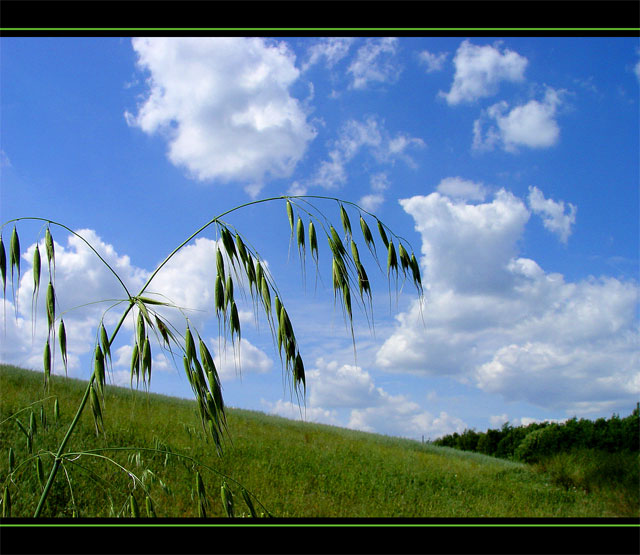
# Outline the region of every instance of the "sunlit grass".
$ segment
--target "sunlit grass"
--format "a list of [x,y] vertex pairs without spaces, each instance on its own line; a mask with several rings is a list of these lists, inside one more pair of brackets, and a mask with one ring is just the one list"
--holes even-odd
[[[552,467],[542,468],[413,441],[323,425],[297,422],[253,411],[229,409],[228,420],[231,441],[220,459],[211,440],[206,441],[193,402],[111,386],[107,393],[104,414],[106,436],[96,437],[92,417],[85,415],[67,450],[78,452],[107,447],[153,448],[166,446],[188,458],[169,457],[165,466],[165,454],[142,450],[100,451],[142,479],[158,516],[185,517],[198,516],[194,493],[195,459],[207,466],[200,469],[210,502],[209,516],[224,516],[219,495],[222,474],[238,492],[237,481],[258,498],[275,517],[569,517],[638,516],[638,506],[623,493],[630,484],[609,488],[605,479],[597,488],[586,489],[579,481],[571,488],[561,481]],[[79,516],[108,516],[125,514],[129,491],[135,494],[144,508],[143,487],[113,463],[85,455],[66,467],[70,480],[61,472],[44,511],[43,516],[72,516],[70,482]],[[56,450],[84,390],[85,382],[53,376],[50,394],[60,398],[61,421],[54,423],[52,398],[44,404],[48,429],[39,428],[33,443],[33,454],[40,453],[47,472],[52,460],[46,453]],[[1,421],[42,397],[42,374],[4,366],[0,368]],[[14,517],[32,514],[41,491],[32,463],[23,466],[11,488]],[[25,436],[14,422],[4,422],[0,427],[0,481],[4,484],[8,470],[8,448],[13,446],[17,466],[28,458]],[[18,415],[22,422],[28,422],[31,409]],[[242,513],[242,502],[237,494],[237,505]],[[38,418],[40,405],[32,406]]]

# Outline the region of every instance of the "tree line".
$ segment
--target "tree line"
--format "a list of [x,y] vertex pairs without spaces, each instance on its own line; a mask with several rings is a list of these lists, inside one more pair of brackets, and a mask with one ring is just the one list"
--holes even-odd
[[433,441],[434,445],[443,446],[486,454],[492,456],[532,463],[552,455],[577,449],[594,449],[609,452],[638,452],[640,448],[640,402],[630,415],[624,418],[614,413],[609,419],[601,418],[594,421],[575,417],[562,423],[548,422],[531,423],[525,426],[512,426],[507,422],[499,429],[490,429],[485,432],[478,432],[472,429],[467,429],[461,434],[456,432]]

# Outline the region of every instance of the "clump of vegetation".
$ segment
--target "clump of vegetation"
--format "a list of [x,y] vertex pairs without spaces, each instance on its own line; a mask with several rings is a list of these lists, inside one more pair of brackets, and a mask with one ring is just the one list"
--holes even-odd
[[439,438],[434,444],[523,462],[531,465],[538,472],[545,475],[553,484],[568,490],[580,490],[588,494],[595,492],[617,506],[617,512],[626,516],[636,516],[640,508],[640,411],[638,405],[629,416],[622,418],[616,414],[607,419],[601,418],[594,421],[574,418],[562,423],[541,422],[517,427],[504,424],[501,430],[490,429],[486,433],[469,430]]

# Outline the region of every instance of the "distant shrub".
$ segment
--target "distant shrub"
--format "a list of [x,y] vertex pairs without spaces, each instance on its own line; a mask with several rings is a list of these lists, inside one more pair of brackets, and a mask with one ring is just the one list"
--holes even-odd
[[552,425],[545,428],[538,429],[531,432],[525,437],[516,449],[514,454],[515,458],[524,462],[529,463],[536,462],[543,458],[550,456],[558,451],[561,436],[557,425]]

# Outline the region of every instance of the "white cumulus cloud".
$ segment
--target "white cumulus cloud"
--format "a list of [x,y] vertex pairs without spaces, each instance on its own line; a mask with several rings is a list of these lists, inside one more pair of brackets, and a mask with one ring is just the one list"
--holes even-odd
[[168,156],[172,163],[186,168],[192,176],[199,180],[246,181],[261,183],[267,176],[288,176],[305,153],[307,145],[315,136],[315,131],[308,122],[300,102],[290,94],[290,88],[299,77],[294,55],[285,44],[260,38],[179,38],[133,38],[132,45],[138,56],[138,68],[149,72],[147,97],[138,107],[137,114],[126,113],[127,122],[149,134],[161,133],[168,143]]
[[481,201],[485,198],[487,193],[486,188],[483,184],[464,179],[460,177],[447,177],[440,182],[437,188],[437,192],[454,199],[459,199],[476,200]]
[[454,105],[464,102],[472,102],[480,98],[491,96],[497,92],[500,82],[504,81],[515,82],[520,82],[524,80],[524,72],[528,64],[528,60],[514,51],[507,49],[501,52],[498,45],[475,46],[465,39],[458,49],[454,59],[455,71],[454,80],[448,93],[440,92],[440,96],[444,97],[449,105]]
[[401,205],[414,219],[422,240],[422,266],[428,299],[421,310],[417,305],[398,315],[396,328],[377,352],[376,363],[388,372],[406,372],[418,375],[449,376],[488,392],[501,395],[508,401],[525,401],[537,406],[585,414],[601,408],[623,410],[640,394],[640,357],[637,312],[640,289],[635,281],[621,281],[612,277],[590,278],[574,282],[566,281],[561,274],[546,272],[533,260],[519,256],[519,247],[530,213],[523,200],[502,189],[492,199],[481,204],[470,204],[463,200],[454,200],[439,193],[402,200]]
[[[55,272],[54,285],[56,305],[56,318],[62,316],[65,324],[70,375],[82,375],[89,370],[80,367],[80,357],[94,348],[97,327],[105,310],[115,304],[119,298],[123,302],[120,306],[124,310],[127,293],[114,275],[98,258],[82,239],[73,234],[61,235],[54,227]],[[18,295],[18,316],[15,318],[15,307],[12,301],[6,300],[6,318],[3,324],[7,334],[1,343],[0,358],[3,362],[40,370],[43,366],[43,351],[47,336],[47,318],[45,310],[45,294],[47,289],[48,275],[44,241],[38,245],[42,260],[40,291],[35,316],[35,326],[32,327],[33,259],[36,243],[30,244],[22,254],[22,273]],[[94,230],[80,229],[75,232],[87,240],[120,277],[131,294],[136,294],[148,275],[146,271],[133,265],[128,256],[118,254],[112,245],[104,242]],[[117,307],[106,313],[104,323],[111,330],[120,312]],[[58,352],[54,358],[53,373],[65,373],[60,356]],[[59,319],[54,325],[57,333]]]
[[568,204],[568,214],[565,210],[565,205],[563,201],[557,202],[550,199],[546,199],[541,191],[535,187],[529,187],[529,193],[528,200],[530,208],[535,214],[540,215],[543,220],[543,225],[551,232],[557,234],[561,241],[566,244],[572,231],[571,227],[575,222],[576,218],[577,208],[571,203]]
[[[553,146],[559,141],[560,129],[556,120],[557,110],[562,102],[562,95],[565,91],[557,91],[548,87],[543,101],[532,100],[523,105],[516,106],[510,110],[507,101],[500,102],[488,108],[479,119],[474,122],[473,132],[474,136],[473,145],[474,150],[490,150],[499,145],[508,152],[516,152],[519,146],[530,148],[547,148]],[[486,120],[495,122],[484,132],[483,125]]]
[[376,385],[372,374],[359,366],[352,364],[342,364],[334,360],[328,361],[319,357],[313,369],[307,371],[307,380],[308,402],[302,407],[284,401],[268,404],[271,412],[291,418],[344,426],[357,430],[418,438],[423,435],[432,438],[463,430],[466,426],[462,420],[442,412],[435,416],[428,412],[418,403],[401,394],[393,395]]

